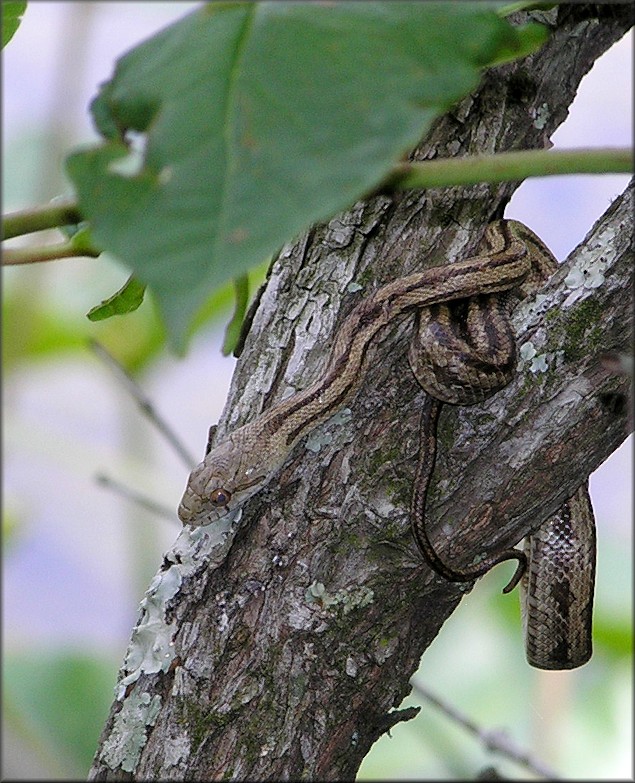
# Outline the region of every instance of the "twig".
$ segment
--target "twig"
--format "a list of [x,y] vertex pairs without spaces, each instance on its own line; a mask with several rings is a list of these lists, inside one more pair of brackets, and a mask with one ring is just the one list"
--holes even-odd
[[[630,173],[633,169],[633,150],[628,148],[581,148],[568,150],[530,150],[401,164],[395,167],[385,180],[395,187],[403,188],[436,187],[474,184],[486,181],[493,183],[523,179],[530,176],[544,176],[570,174],[591,174]],[[77,203],[70,200],[61,204],[52,204],[32,208],[6,215],[2,222],[2,240],[60,226],[78,224],[84,219]]]
[[157,515],[168,519],[172,522],[178,522],[173,510],[160,504],[120,483],[104,474],[96,474],[95,479],[101,485],[114,491],[126,499],[144,508]]
[[464,157],[400,164],[388,178],[389,183],[402,189],[476,184],[485,181],[492,183],[521,180],[531,176],[547,176],[569,174],[588,174],[631,173],[633,169],[633,150],[626,148],[589,149],[564,150],[531,150]]
[[190,470],[199,461],[193,457],[167,423],[156,411],[151,401],[142,389],[125,369],[97,340],[90,339],[89,346],[97,356],[120,377],[128,391],[137,402],[142,412],[156,427],[181,458]]
[[67,225],[78,225],[83,219],[76,202],[70,201],[63,203],[56,203],[24,210],[6,215],[3,219],[2,234],[3,240],[31,233]]
[[98,257],[102,251],[86,245],[79,246],[72,241],[37,247],[9,249],[2,249],[2,262],[3,266],[30,264],[65,259],[73,257]]
[[535,774],[549,780],[559,780],[560,778],[556,773],[540,760],[533,758],[529,752],[517,746],[513,740],[502,730],[484,730],[454,707],[446,703],[431,693],[424,687],[411,679],[411,684],[418,695],[436,707],[454,721],[479,738],[484,745],[489,751],[496,752],[506,756]]

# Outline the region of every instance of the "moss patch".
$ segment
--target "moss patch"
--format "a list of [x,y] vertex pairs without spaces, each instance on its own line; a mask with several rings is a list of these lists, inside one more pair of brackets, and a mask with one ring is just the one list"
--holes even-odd
[[554,351],[561,348],[564,360],[568,362],[575,361],[596,351],[602,344],[603,332],[599,325],[603,310],[602,306],[597,300],[589,298],[577,306],[566,318],[566,324],[562,320],[554,325],[549,338],[549,349]]
[[231,714],[222,714],[212,711],[207,711],[194,701],[189,701],[183,700],[182,705],[182,717],[179,722],[187,728],[189,733],[192,752],[196,752],[203,740],[217,729],[221,729],[231,721]]

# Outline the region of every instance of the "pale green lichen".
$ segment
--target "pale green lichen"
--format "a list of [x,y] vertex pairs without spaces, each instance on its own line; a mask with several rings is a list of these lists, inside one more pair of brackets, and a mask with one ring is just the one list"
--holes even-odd
[[312,453],[319,453],[323,447],[330,445],[333,440],[333,435],[331,432],[327,431],[322,428],[313,431],[306,440],[305,444],[305,448]]
[[547,371],[548,367],[547,357],[548,355],[544,353],[537,355],[533,358],[529,367],[529,371],[534,374],[539,373],[543,373]]
[[521,369],[524,364],[529,363],[528,371],[533,374],[548,372],[549,367],[549,360],[553,357],[548,353],[544,353],[538,354],[536,349],[532,342],[528,341],[521,346],[519,352],[519,356],[521,360]]
[[535,347],[531,341],[527,341],[520,347],[519,352],[520,359],[524,361],[528,361],[536,356],[537,352]]
[[179,589],[182,579],[181,575],[176,568],[171,568],[166,571],[158,573],[151,582],[150,586],[141,602],[142,616],[134,630],[124,663],[124,669],[130,673],[119,682],[117,688],[118,699],[122,699],[128,686],[138,678],[142,672],[151,673],[166,671],[174,657],[174,645],[172,639],[176,629],[173,623],[167,624],[165,620],[165,603],[175,596]]
[[114,718],[113,729],[104,744],[101,753],[101,758],[111,769],[115,770],[119,768],[126,772],[134,772],[138,763],[142,750],[147,741],[147,727],[154,725],[161,706],[161,699],[159,695],[152,697],[146,692],[138,694],[134,692],[126,699],[121,709]]
[[547,103],[542,103],[540,107],[535,111],[535,118],[533,124],[536,129],[541,130],[544,128],[550,116],[549,108]]
[[586,297],[591,290],[601,287],[605,280],[605,274],[608,264],[601,256],[596,255],[582,254],[571,269],[564,281],[570,293],[562,304],[562,309],[566,309],[581,298]]
[[350,408],[343,408],[330,418],[325,425],[314,430],[307,438],[305,444],[305,448],[313,453],[319,453],[322,447],[329,445],[333,442],[333,434],[325,427],[330,425],[339,426],[345,425],[351,420],[352,412]]
[[176,632],[175,622],[168,623],[166,617],[166,606],[178,593],[184,577],[194,572],[200,563],[195,554],[201,550],[208,551],[223,541],[234,519],[228,516],[212,525],[192,529],[184,528],[171,550],[166,553],[164,561],[170,565],[156,574],[140,604],[141,616],[133,631],[122,669],[128,673],[117,684],[115,691],[118,700],[124,699],[128,686],[138,680],[142,673],[151,674],[168,670],[176,654],[173,638]]
[[374,598],[374,590],[364,586],[353,590],[341,589],[333,594],[328,593],[323,583],[314,580],[309,586],[305,594],[306,600],[310,603],[318,603],[324,608],[337,607],[341,607],[343,614],[346,615],[355,609],[363,607],[373,602]]
[[591,261],[586,259],[571,270],[565,279],[565,285],[570,289],[575,289],[580,288],[591,289],[598,288],[604,282],[605,278],[603,273],[606,269],[606,263],[601,260]]

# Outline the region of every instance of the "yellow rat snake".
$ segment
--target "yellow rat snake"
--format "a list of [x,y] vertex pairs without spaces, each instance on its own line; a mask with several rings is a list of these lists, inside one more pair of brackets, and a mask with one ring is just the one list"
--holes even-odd
[[338,331],[323,374],[314,384],[282,401],[234,432],[208,451],[203,461],[191,472],[178,512],[182,523],[194,526],[206,525],[238,509],[269,482],[301,438],[351,400],[364,376],[367,349],[375,336],[398,317],[415,311],[417,321],[409,353],[410,365],[420,385],[431,397],[422,414],[420,451],[411,509],[413,536],[422,555],[432,569],[450,581],[472,582],[503,560],[516,559],[519,567],[504,592],[511,590],[522,577],[524,630],[527,658],[531,665],[547,669],[569,669],[582,665],[591,657],[591,630],[595,559],[595,528],[586,482],[560,510],[527,539],[524,552],[513,548],[484,557],[474,568],[455,570],[438,556],[426,532],[424,516],[427,490],[435,466],[437,417],[443,404],[468,405],[482,401],[509,383],[516,369],[516,340],[508,315],[514,298],[524,298],[537,290],[557,267],[552,253],[532,231],[518,221],[498,220],[488,225],[476,256],[397,279],[375,291],[354,308]]

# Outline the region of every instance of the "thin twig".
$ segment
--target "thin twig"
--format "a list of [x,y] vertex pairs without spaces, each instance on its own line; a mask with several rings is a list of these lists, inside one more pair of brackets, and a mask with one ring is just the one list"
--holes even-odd
[[104,474],[96,474],[95,479],[99,484],[112,490],[126,499],[159,516],[166,518],[175,523],[178,521],[173,510],[154,501]]
[[3,240],[27,234],[67,225],[78,225],[83,219],[76,202],[70,200],[63,203],[56,203],[28,209],[6,215],[2,222],[2,236]]
[[[545,176],[569,174],[586,174],[631,173],[633,169],[633,150],[628,148],[580,148],[567,150],[529,150],[403,164],[397,165],[386,179],[395,186],[403,189],[474,184],[486,181],[490,183],[522,179],[532,176]],[[78,203],[70,201],[31,208],[4,216],[2,223],[2,240],[60,226],[77,224],[83,220]]]
[[87,245],[78,245],[71,241],[38,247],[31,247],[8,249],[2,249],[2,262],[3,266],[31,264],[66,259],[73,257],[83,257],[87,258],[98,257],[102,251]]
[[628,148],[589,148],[565,150],[529,150],[400,164],[388,178],[393,185],[402,189],[440,187],[475,184],[485,181],[491,183],[521,180],[531,176],[548,176],[570,174],[588,174],[631,173],[633,169],[633,150]]
[[97,340],[90,339],[89,346],[97,356],[120,377],[128,391],[136,401],[143,414],[152,422],[181,458],[190,470],[199,461],[193,457],[167,423],[158,413],[152,403],[143,390],[126,370]]
[[546,779],[553,780],[561,779],[556,773],[540,760],[535,758],[527,751],[517,746],[513,740],[503,730],[487,730],[483,729],[454,707],[441,700],[415,681],[411,679],[411,684],[418,695],[436,707],[451,719],[479,738],[485,747],[490,751],[497,752],[509,758],[534,773]]

